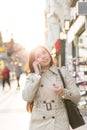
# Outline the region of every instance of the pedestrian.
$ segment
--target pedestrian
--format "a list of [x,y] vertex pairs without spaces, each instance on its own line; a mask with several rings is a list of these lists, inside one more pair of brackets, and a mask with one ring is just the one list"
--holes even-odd
[[[80,99],[80,92],[78,87],[76,86],[75,81],[72,76],[68,71],[65,66],[62,67],[58,67],[54,65],[52,57],[50,53],[46,47],[42,46],[38,46],[30,52],[29,57],[29,63],[28,63],[30,71],[28,75],[27,76],[25,86],[22,91],[22,96],[25,101],[27,101],[28,105],[27,108],[29,111],[30,112],[31,110],[31,117],[29,130],[70,130],[68,118],[66,110],[64,104],[62,100],[64,98],[69,99],[76,103],[78,103]],[[64,88],[64,87],[59,74],[58,72],[58,68],[60,68],[60,69],[62,73],[66,84],[66,88]]]
[[20,78],[20,76],[22,73],[23,72],[21,66],[18,64],[16,64],[15,67],[15,71],[17,82],[17,88],[20,88],[20,82],[19,84]]
[[6,65],[2,71],[2,83],[3,89],[4,91],[5,83],[9,83],[8,84],[11,89],[10,80],[10,68],[7,66]]

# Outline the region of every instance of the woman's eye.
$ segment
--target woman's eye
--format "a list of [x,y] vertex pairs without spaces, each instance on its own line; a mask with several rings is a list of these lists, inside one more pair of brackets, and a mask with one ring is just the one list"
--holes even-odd
[[37,56],[37,59],[41,57],[39,56]]
[[46,54],[45,50],[44,52],[43,50],[43,54]]

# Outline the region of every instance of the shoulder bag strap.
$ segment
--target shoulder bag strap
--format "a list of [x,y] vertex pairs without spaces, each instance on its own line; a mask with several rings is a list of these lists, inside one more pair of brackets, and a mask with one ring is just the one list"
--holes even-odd
[[64,79],[60,69],[58,69],[59,74],[63,83],[64,88],[66,88],[65,85]]

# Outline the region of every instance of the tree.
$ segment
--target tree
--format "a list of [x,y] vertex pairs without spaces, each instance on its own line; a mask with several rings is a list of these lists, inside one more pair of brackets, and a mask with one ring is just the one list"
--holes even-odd
[[13,49],[14,43],[14,39],[12,37],[11,39],[7,46],[7,55],[10,56],[11,56],[14,50],[13,51],[14,47]]
[[0,31],[0,46],[2,46],[3,45],[2,34]]

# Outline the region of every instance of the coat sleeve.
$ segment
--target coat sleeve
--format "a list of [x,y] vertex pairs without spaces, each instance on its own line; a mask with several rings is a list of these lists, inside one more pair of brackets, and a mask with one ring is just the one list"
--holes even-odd
[[64,88],[64,94],[63,98],[69,99],[76,103],[78,103],[79,102],[81,97],[80,94],[80,90],[77,86],[75,82],[75,80],[72,76],[70,72],[65,68],[67,67],[62,67],[61,71],[63,75],[66,88]]
[[25,101],[27,101],[32,102],[39,87],[39,84],[41,76],[34,73],[29,73],[31,74],[27,74],[29,75],[27,76],[24,88],[22,91],[22,96]]

